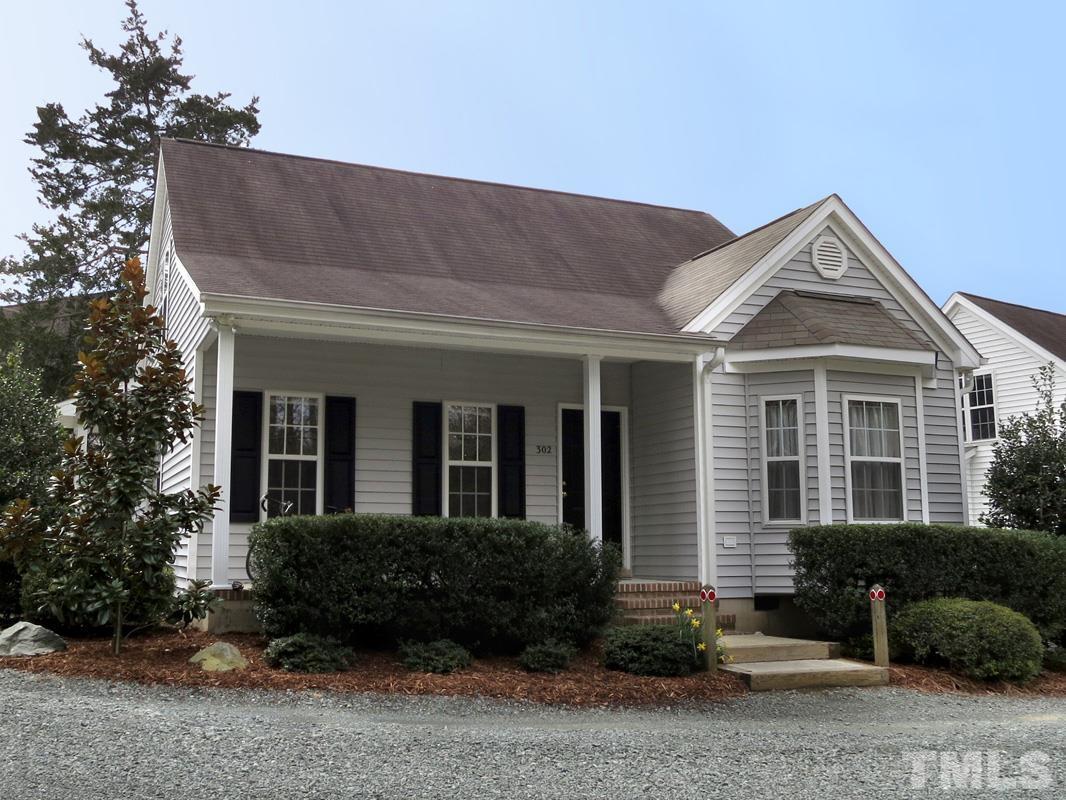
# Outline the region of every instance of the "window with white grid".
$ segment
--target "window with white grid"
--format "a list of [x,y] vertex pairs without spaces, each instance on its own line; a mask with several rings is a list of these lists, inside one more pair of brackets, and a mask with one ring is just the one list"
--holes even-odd
[[446,407],[447,426],[446,469],[447,514],[452,517],[490,517],[494,515],[495,480],[494,445],[494,424],[495,410],[493,405],[449,403]]
[[277,516],[283,514],[318,514],[318,481],[320,453],[320,398],[313,396],[269,394],[266,411],[267,431],[267,516]]
[[967,428],[970,441],[977,441],[995,439],[997,435],[996,413],[993,376],[991,372],[974,373],[973,380],[973,386],[967,397]]

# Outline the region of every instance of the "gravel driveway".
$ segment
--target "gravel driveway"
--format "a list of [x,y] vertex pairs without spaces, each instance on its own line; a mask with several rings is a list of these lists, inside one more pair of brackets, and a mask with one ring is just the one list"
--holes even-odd
[[[619,798],[1062,797],[1066,790],[1066,700],[1029,700],[921,695],[896,688],[754,695],[709,708],[654,711],[576,711],[463,699],[412,698],[161,689],[40,677],[0,669],[0,798],[268,798]],[[991,791],[974,787],[1021,771],[1035,788]],[[946,772],[950,787],[962,780],[968,788],[941,789],[941,766],[964,765],[967,752],[975,773]],[[915,782],[912,751],[925,751],[926,784]]]

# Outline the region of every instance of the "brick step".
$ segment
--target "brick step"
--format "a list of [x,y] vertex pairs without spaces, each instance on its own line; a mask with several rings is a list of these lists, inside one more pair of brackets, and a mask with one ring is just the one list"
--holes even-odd
[[736,674],[754,691],[851,686],[883,686],[889,683],[888,670],[866,663],[842,659],[808,659],[786,661],[726,664],[721,666],[722,670]]
[[644,594],[640,595],[615,596],[615,607],[625,610],[662,609],[671,609],[674,603],[678,603],[684,608],[699,608],[700,602],[698,595],[681,596],[674,594]]
[[617,621],[623,625],[676,625],[676,618],[673,614],[651,613],[644,615],[626,613]]
[[685,594],[698,594],[702,585],[697,581],[656,581],[622,580],[616,586],[616,594],[664,593]]

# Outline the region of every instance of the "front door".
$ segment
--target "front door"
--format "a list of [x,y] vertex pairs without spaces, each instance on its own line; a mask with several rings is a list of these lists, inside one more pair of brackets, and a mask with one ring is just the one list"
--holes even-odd
[[[623,473],[622,442],[622,415],[620,411],[601,411],[601,451],[603,522],[603,539],[621,546],[623,535]],[[562,469],[562,508],[563,522],[578,528],[585,528],[585,507],[584,444],[583,439],[584,413],[582,409],[563,408],[561,413]]]

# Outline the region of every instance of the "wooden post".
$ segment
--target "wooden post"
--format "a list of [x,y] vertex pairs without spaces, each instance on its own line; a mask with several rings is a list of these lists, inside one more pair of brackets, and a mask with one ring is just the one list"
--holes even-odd
[[875,584],[869,591],[871,607],[874,656],[874,662],[876,666],[885,668],[889,667],[889,652],[886,611],[885,606],[885,590],[879,584]]
[[715,604],[717,599],[714,587],[709,585],[705,585],[701,588],[700,595],[702,606],[701,622],[702,640],[705,646],[704,654],[707,672],[714,673],[717,669],[717,624]]

